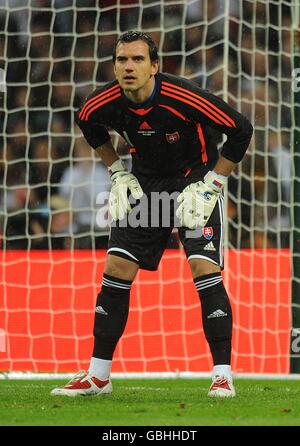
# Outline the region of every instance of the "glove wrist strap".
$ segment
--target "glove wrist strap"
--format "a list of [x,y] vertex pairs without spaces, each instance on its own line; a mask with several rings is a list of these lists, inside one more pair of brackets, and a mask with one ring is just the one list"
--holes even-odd
[[112,164],[112,165],[108,167],[108,170],[111,176],[112,175],[116,172],[123,171],[125,171],[126,170],[121,160],[119,159]]
[[220,192],[223,188],[224,184],[225,185],[227,178],[226,176],[219,174],[218,174],[214,171],[209,171],[204,177],[204,183],[210,186],[214,190],[218,192]]

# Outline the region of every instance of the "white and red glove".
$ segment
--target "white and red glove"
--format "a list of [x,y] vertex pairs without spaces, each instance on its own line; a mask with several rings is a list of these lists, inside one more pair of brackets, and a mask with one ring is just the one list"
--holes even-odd
[[109,168],[111,175],[112,186],[109,198],[109,210],[113,220],[120,220],[124,218],[126,214],[130,212],[132,209],[128,199],[128,188],[132,195],[134,199],[139,199],[143,196],[143,191],[136,177],[132,174],[127,171],[123,164],[121,160],[116,160]]
[[204,177],[204,181],[193,183],[186,187],[178,197],[177,200],[180,204],[176,212],[176,215],[182,226],[191,229],[195,229],[199,227],[205,227],[211,215],[226,181],[227,177],[217,174],[213,171],[209,171]]

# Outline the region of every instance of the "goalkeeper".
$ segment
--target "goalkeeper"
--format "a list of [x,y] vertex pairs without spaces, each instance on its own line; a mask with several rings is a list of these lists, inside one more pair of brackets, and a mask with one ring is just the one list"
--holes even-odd
[[[180,222],[179,233],[201,303],[203,328],[213,358],[212,383],[207,395],[214,397],[234,397],[235,393],[231,372],[232,310],[222,279],[223,259],[223,189],[227,178],[244,156],[252,135],[252,127],[248,120],[215,95],[203,90],[196,84],[183,78],[159,72],[157,48],[151,37],[143,32],[128,31],[117,40],[113,56],[115,80],[94,91],[85,102],[78,113],[78,123],[86,139],[107,166],[111,175],[110,210],[113,220],[101,290],[96,301],[94,328],[94,348],[88,372],[82,372],[66,385],[52,390],[52,395],[87,395],[111,393],[112,387],[110,377],[113,355],[117,344],[124,331],[128,315],[130,290],[139,268],[156,271],[173,228],[176,215]],[[130,224],[130,215],[133,209],[141,203],[143,197],[150,197],[152,192],[178,193],[178,208],[170,212],[171,223],[167,228],[161,223],[158,227]],[[114,129],[129,143],[132,156],[132,173],[128,172],[117,155],[111,142],[108,129]],[[228,137],[219,154],[213,135],[214,129]],[[157,209],[152,208],[149,198],[150,214],[157,213]]]

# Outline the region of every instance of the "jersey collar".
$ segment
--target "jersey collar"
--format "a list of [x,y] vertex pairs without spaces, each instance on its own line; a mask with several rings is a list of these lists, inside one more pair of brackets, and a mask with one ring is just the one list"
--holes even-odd
[[155,77],[155,82],[153,90],[151,94],[147,99],[147,100],[142,103],[138,103],[134,102],[127,98],[123,90],[122,93],[126,101],[129,108],[134,109],[138,109],[145,110],[148,108],[152,107],[154,104],[155,99],[159,90],[159,82],[156,76]]

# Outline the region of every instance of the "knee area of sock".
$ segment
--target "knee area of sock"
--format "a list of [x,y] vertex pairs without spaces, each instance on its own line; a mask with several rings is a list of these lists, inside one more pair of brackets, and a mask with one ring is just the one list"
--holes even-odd
[[226,289],[225,289],[222,276],[220,272],[219,273],[215,273],[197,277],[193,280],[197,291],[201,300],[212,295],[218,294],[219,295],[227,295]]

